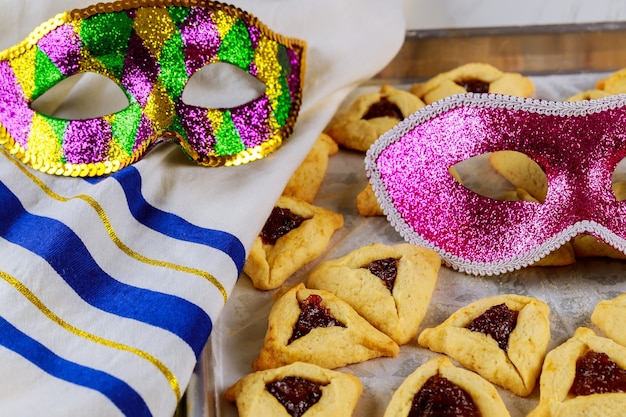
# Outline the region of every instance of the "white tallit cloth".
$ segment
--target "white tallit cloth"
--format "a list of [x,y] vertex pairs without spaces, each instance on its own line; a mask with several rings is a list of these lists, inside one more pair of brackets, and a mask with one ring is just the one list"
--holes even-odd
[[[24,167],[5,152],[0,153],[0,397],[0,416],[171,416],[188,383],[196,361],[242,269],[248,251],[288,179],[351,89],[383,68],[393,57],[405,39],[401,1],[351,0],[244,0],[233,2],[281,34],[308,42],[304,97],[295,131],[282,148],[267,158],[241,167],[205,168],[194,165],[175,144],[162,144],[139,162],[113,176],[95,180],[55,177]],[[0,0],[0,47],[4,49],[21,41],[38,25],[64,11],[91,5],[86,0]],[[79,80],[67,95],[80,97],[83,84]],[[95,100],[85,100],[83,111],[104,104]],[[215,83],[225,86],[229,78]]]

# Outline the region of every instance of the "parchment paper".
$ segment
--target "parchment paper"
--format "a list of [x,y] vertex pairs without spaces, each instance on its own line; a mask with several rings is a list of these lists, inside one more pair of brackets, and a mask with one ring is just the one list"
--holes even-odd
[[[568,339],[580,325],[594,328],[590,322],[591,312],[598,301],[616,296],[626,291],[626,262],[607,259],[584,259],[566,267],[533,267],[494,277],[478,277],[466,275],[443,266],[428,311],[420,330],[437,325],[458,309],[478,299],[496,294],[515,293],[535,297],[547,302],[551,309],[551,349]],[[251,364],[261,348],[267,325],[267,316],[273,303],[272,292],[262,292],[253,288],[248,278],[244,276],[238,282],[232,298],[217,324],[196,375],[195,392],[190,393],[191,414],[221,417],[237,416],[236,407],[223,399],[225,389],[251,370]],[[380,242],[390,244],[404,241],[384,217],[361,217],[355,209],[355,197],[368,184],[363,165],[363,154],[342,149],[339,154],[332,156],[325,179],[315,204],[340,212],[345,217],[345,227],[334,235],[326,253],[294,275],[284,285],[289,286],[305,280],[309,272],[321,262],[343,256],[363,245]],[[382,416],[393,393],[403,380],[419,366],[436,354],[421,347],[414,340],[401,348],[398,358],[382,358],[348,366],[339,370],[354,374],[363,382],[364,390],[354,415],[364,417]],[[608,74],[576,74],[533,77],[537,89],[535,99],[562,100],[580,91],[593,88],[594,82]],[[537,405],[539,383],[528,398],[519,397],[501,388],[497,388],[509,410],[512,417],[523,417]],[[344,111],[355,97],[378,88],[373,82],[356,89],[345,101],[339,112]],[[506,188],[501,178],[490,178]],[[472,177],[472,169],[464,171],[463,175]],[[486,168],[478,164],[476,170]]]

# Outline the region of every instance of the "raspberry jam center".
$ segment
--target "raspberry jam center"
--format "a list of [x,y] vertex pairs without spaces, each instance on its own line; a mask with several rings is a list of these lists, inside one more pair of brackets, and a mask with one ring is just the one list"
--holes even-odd
[[492,307],[487,310],[481,315],[477,317],[466,327],[470,330],[479,332],[490,336],[495,339],[502,350],[508,351],[508,343],[509,337],[516,325],[519,312],[510,308],[503,303]]
[[570,394],[576,396],[609,393],[621,393],[626,392],[626,370],[620,368],[618,364],[611,360],[607,354],[601,352],[589,351],[578,359],[576,365],[576,373],[574,381],[570,390]]
[[324,385],[300,377],[290,376],[278,381],[266,384],[266,388],[285,408],[292,417],[301,417],[308,409],[319,401],[322,395],[321,387]]
[[389,291],[392,292],[397,276],[397,264],[398,260],[394,258],[384,258],[386,259],[377,260],[370,263],[367,268],[372,274],[376,276],[382,280]]
[[471,396],[464,390],[457,385],[440,375],[436,375],[429,378],[415,396],[412,402],[411,409],[407,417],[429,417],[433,416],[442,417],[480,417],[481,413],[477,408]]
[[278,239],[294,229],[300,226],[305,219],[305,218],[294,213],[290,209],[278,207],[274,207],[274,208],[263,228],[260,235],[263,243],[274,245]]
[[458,81],[457,84],[464,88],[467,92],[476,93],[488,93],[490,84],[486,82],[476,79],[468,79],[466,80]]
[[401,111],[398,106],[383,97],[377,102],[371,105],[368,110],[362,118],[364,120],[368,120],[379,117],[391,117],[400,120],[405,119]]
[[322,305],[322,297],[316,294],[312,294],[299,304],[301,311],[292,335],[288,343],[290,343],[308,334],[313,328],[334,326],[345,327],[345,325],[331,315],[330,310]]

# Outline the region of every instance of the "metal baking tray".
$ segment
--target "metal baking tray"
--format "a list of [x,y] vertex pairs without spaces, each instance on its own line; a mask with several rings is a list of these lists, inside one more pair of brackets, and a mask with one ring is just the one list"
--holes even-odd
[[[517,72],[527,75],[548,75],[594,73],[607,73],[626,67],[626,22],[609,22],[611,23],[510,27],[407,31],[405,43],[393,60],[373,78],[364,84],[365,88],[385,83],[405,85],[424,80],[440,73],[469,62],[483,62],[491,64],[504,71]],[[221,394],[216,388],[215,380],[217,376],[211,364],[220,359],[213,351],[210,340],[194,373],[190,385],[174,417],[222,417],[217,399]],[[526,272],[522,271],[504,280],[512,285],[521,280],[538,287],[556,285],[559,280],[556,275],[567,274],[593,280],[599,278],[605,269],[611,279],[605,277],[606,292],[624,289],[626,282],[621,278],[626,270],[626,263],[592,260],[577,267],[566,268],[559,272],[543,272],[536,276],[525,277]],[[584,322],[589,306],[584,304],[582,310],[572,303],[576,322]],[[587,303],[587,295],[574,293],[572,297],[580,297],[580,303]],[[354,167],[359,164],[354,155],[349,155]],[[377,228],[383,227],[384,219],[376,219]],[[363,178],[359,178],[357,188],[363,186]],[[257,333],[261,335],[265,332],[261,328]],[[480,287],[481,283],[474,283],[474,287]],[[354,189],[354,195],[361,189]],[[545,284],[537,283],[545,279]],[[491,285],[504,285],[496,282]]]
[[504,71],[519,72],[528,75],[536,75],[612,71],[626,67],[626,22],[611,22],[607,23],[487,28],[420,30],[408,31],[404,44],[392,62],[375,77],[374,81],[399,82],[411,82],[428,78],[468,62],[483,62],[491,64]]

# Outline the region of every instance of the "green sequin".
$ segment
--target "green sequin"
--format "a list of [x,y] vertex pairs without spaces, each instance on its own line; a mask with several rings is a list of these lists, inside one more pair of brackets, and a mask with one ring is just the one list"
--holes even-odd
[[46,54],[37,47],[35,58],[35,65],[36,69],[35,73],[34,88],[32,99],[35,100],[62,80],[66,78],[51,60],[47,54]]
[[169,95],[174,102],[179,102],[182,96],[183,91],[189,78],[185,62],[183,42],[180,32],[176,31],[164,45],[159,63],[162,71],[159,77],[166,89]]
[[173,131],[177,133],[185,140],[187,140],[187,133],[182,124],[179,116],[177,114],[172,118],[172,122],[170,128]]
[[83,21],[81,25],[81,31],[80,36],[86,48],[90,51],[93,56],[97,58],[114,74],[118,77],[121,76],[125,59],[134,22],[125,12],[115,12],[95,15]]
[[189,15],[191,10],[187,7],[177,6],[170,6],[168,10],[173,22],[178,26],[186,20]]
[[62,145],[65,132],[70,121],[55,118],[51,117],[47,117],[46,120],[55,134],[59,145]]
[[233,121],[230,111],[226,111],[223,116],[223,122],[215,135],[217,142],[215,145],[215,153],[220,156],[229,155],[233,155],[243,151],[246,148],[240,138],[239,133]]
[[289,118],[292,105],[291,97],[286,77],[284,75],[280,75],[278,82],[281,90],[281,93],[276,100],[275,111],[274,115],[277,123],[282,127],[286,124]]
[[[70,122],[66,120],[59,119],[51,117],[44,116],[46,121],[51,128],[55,135],[59,147],[62,147],[65,133],[66,129]],[[62,158],[62,162],[65,163],[67,162],[64,156]]]
[[281,127],[285,125],[289,119],[290,113],[292,106],[292,99],[288,83],[288,78],[290,70],[289,59],[288,55],[284,46],[280,45],[279,44],[277,52],[277,57],[281,65],[282,70],[280,75],[277,80],[277,82],[280,92],[274,103],[275,113],[274,115],[277,123]]
[[143,109],[140,104],[135,102],[128,107],[116,114],[114,121],[111,126],[113,137],[119,142],[121,147],[128,155],[132,154],[137,132],[139,128]]
[[244,70],[248,71],[251,63],[254,58],[254,50],[252,47],[252,42],[245,22],[240,19],[238,19],[224,38],[218,54],[218,56],[221,61],[228,62],[237,66]]

